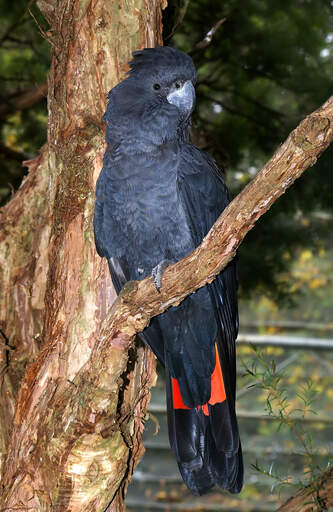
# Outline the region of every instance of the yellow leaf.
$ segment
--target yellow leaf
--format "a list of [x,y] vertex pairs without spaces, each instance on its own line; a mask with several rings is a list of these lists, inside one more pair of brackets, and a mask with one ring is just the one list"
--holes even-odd
[[303,250],[300,257],[300,262],[303,263],[304,263],[312,259],[313,256],[312,251],[308,250]]

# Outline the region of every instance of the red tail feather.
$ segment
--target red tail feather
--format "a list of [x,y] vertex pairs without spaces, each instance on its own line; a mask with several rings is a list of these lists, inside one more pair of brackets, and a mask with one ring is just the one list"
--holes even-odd
[[173,403],[174,409],[191,409],[185,405],[182,399],[180,390],[178,382],[175,378],[172,378],[172,385]]
[[[211,395],[208,403],[211,405],[222,402],[226,399],[225,389],[224,384],[221,365],[217,348],[215,343],[216,361],[214,370],[211,376]],[[172,383],[173,405],[175,409],[191,409],[185,405],[182,398],[178,382],[176,379],[172,378]],[[205,415],[209,415],[209,411],[208,404],[198,405],[198,409],[201,407]]]

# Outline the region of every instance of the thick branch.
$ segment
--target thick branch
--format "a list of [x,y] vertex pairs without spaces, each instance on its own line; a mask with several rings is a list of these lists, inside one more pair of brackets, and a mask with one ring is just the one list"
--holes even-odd
[[[52,341],[41,351],[35,363],[29,367],[22,385],[15,419],[15,423],[4,476],[4,503],[8,506],[17,486],[23,485],[22,480],[14,478],[24,461],[24,467],[32,470],[39,464],[39,472],[32,484],[30,473],[23,476],[30,493],[37,488],[39,475],[43,475],[43,463],[47,469],[51,463],[54,471],[61,466],[62,480],[72,486],[70,506],[72,511],[80,510],[80,496],[78,480],[75,471],[90,482],[92,469],[99,475],[94,480],[94,495],[97,500],[105,491],[110,474],[120,470],[110,463],[104,451],[102,461],[98,455],[98,449],[102,450],[104,439],[108,436],[110,449],[119,449],[119,461],[123,456],[124,444],[119,445],[118,437],[129,438],[135,421],[141,422],[139,403],[129,412],[127,421],[120,424],[113,395],[117,393],[119,380],[126,365],[126,350],[133,345],[134,336],[148,325],[150,318],[179,303],[190,293],[209,282],[229,263],[246,234],[275,201],[308,167],[314,164],[322,151],[327,148],[333,137],[333,96],[318,110],[307,117],[292,133],[254,180],[237,196],[219,218],[200,246],[191,254],[165,271],[161,294],[157,293],[151,278],[127,284],[111,309],[97,335],[97,341],[85,364],[71,382],[56,383],[53,378],[53,369],[58,363],[60,344]],[[78,469],[76,462],[82,451],[86,454]],[[52,491],[54,475],[48,474],[50,488],[47,494]],[[58,494],[56,500],[66,499]],[[43,433],[42,440],[38,436],[38,432]],[[43,461],[39,460],[42,449]]]

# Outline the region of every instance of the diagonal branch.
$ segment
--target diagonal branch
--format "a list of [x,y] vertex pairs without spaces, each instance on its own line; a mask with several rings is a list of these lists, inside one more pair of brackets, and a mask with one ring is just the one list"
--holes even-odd
[[228,206],[216,222],[199,247],[182,261],[166,269],[161,294],[157,294],[152,283],[152,279],[148,278],[141,282],[133,284],[133,290],[129,292],[123,291],[121,303],[127,306],[132,315],[136,312],[141,311],[150,318],[160,313],[171,305],[176,305],[189,294],[211,281],[231,260],[235,255],[238,247],[248,232],[253,227],[255,223],[301,174],[310,166],[314,165],[318,157],[329,145],[333,137],[333,95],[322,107],[305,118],[300,124],[289,136],[284,144],[280,146],[271,159],[257,175]]
[[203,40],[202,40],[195,45],[193,49],[189,51],[189,55],[192,55],[200,50],[201,50],[207,47],[211,42],[215,33],[218,29],[227,19],[228,18],[222,18],[209,30]]
[[[42,491],[49,496],[58,496],[57,500],[63,499],[57,486],[59,480],[72,482],[72,501],[79,507],[81,489],[74,486],[73,469],[80,459],[80,474],[88,474],[96,457],[103,458],[104,467],[114,468],[100,473],[94,485],[94,497],[104,495],[111,473],[119,470],[108,462],[112,451],[104,452],[107,437],[112,448],[121,436],[125,442],[118,450],[129,450],[124,424],[118,422],[112,397],[121,377],[126,358],[126,350],[133,346],[135,334],[143,330],[153,316],[158,315],[172,305],[177,305],[189,294],[208,283],[231,261],[245,236],[255,223],[285,191],[308,167],[314,164],[319,156],[328,146],[333,138],[333,95],[324,105],[301,122],[262,170],[230,204],[216,222],[199,247],[183,260],[167,268],[164,275],[161,293],[157,293],[151,277],[139,282],[127,283],[108,314],[100,330],[96,335],[97,341],[86,363],[71,382],[58,382],[52,379],[52,369],[57,363],[60,348],[52,341],[43,348],[35,362],[29,366],[22,384],[3,479],[3,507],[12,506],[16,488],[23,485],[19,475],[23,468],[31,468],[29,474],[25,471],[24,483],[29,489],[29,493],[41,492],[40,481],[47,475],[47,487]],[[131,429],[136,413],[134,409],[128,413],[128,428]],[[116,366],[115,356],[124,362]],[[109,493],[113,496],[117,489],[109,488]],[[52,474],[45,469],[52,463]],[[86,457],[78,459],[83,450]],[[98,457],[94,452],[98,447]]]
[[47,82],[34,86],[27,90],[18,94],[12,98],[4,100],[0,105],[0,119],[2,120],[6,119],[9,115],[18,110],[26,109],[45,98],[47,94]]

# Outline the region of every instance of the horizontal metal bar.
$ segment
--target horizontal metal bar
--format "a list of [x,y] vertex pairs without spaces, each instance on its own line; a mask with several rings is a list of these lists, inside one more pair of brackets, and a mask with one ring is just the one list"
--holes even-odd
[[[219,504],[221,503],[214,504],[209,502],[203,505],[202,502],[197,503],[195,502],[182,502],[178,503],[174,501],[169,502],[164,500],[160,502],[144,502],[140,499],[136,500],[128,499],[125,501],[127,509],[143,510],[144,512],[153,510],[164,511],[179,511],[183,512],[187,511],[194,512],[202,512],[203,510],[211,512],[230,512],[231,508],[229,504]],[[256,502],[251,502],[247,501],[244,505],[240,504],[236,506],[232,505],[232,510],[235,512],[247,512],[251,511],[262,512],[270,512],[276,510],[276,505],[266,504],[259,504]]]
[[147,471],[142,471],[139,466],[134,473],[132,479],[133,481],[144,482],[157,483],[161,481],[161,480],[167,483],[175,484],[182,483],[182,479],[179,473],[174,474],[170,475],[159,475],[155,473],[151,473]]
[[328,350],[333,350],[333,339],[289,336],[275,335],[262,335],[246,333],[240,333],[238,336],[237,343],[244,344],[249,344],[269,346],[275,346],[292,348],[305,349]]
[[277,327],[283,329],[297,329],[301,330],[322,331],[333,331],[333,323],[306,322],[289,320],[268,320],[266,321],[242,321],[242,326],[246,328],[249,327],[254,328],[258,328]]
[[[292,456],[305,457],[309,456],[304,452],[294,451],[290,448],[291,449],[281,448],[262,447],[257,446],[254,448],[248,449],[243,442],[242,450],[243,454],[255,455],[258,457],[266,457],[271,458],[279,456],[285,456],[289,457]],[[143,442],[143,444],[146,449],[153,450],[163,450],[167,451],[171,450],[169,442],[163,441],[152,441],[148,440]],[[333,449],[329,449],[325,448],[325,450],[315,449],[311,452],[314,456],[323,457],[333,456]]]
[[[240,409],[236,409],[238,419],[251,419],[265,421],[263,420],[272,421],[280,421],[279,419],[272,416],[267,415],[262,411],[248,411]],[[333,424],[333,417],[324,415],[318,414],[303,418],[299,417],[295,417],[294,420],[301,420],[305,423],[314,423]],[[166,406],[164,405],[151,403],[147,411],[153,414],[161,414],[166,413]]]
[[[229,512],[231,508],[230,504],[206,502],[204,505],[202,502],[186,502],[182,501],[178,503],[174,501],[150,501],[142,500],[141,497],[137,499],[130,498],[125,500],[126,506],[129,510],[133,509],[138,510],[142,510],[145,512],[148,510],[167,511],[179,511],[202,512],[203,510],[211,512]],[[251,511],[262,512],[268,512],[276,510],[276,504],[259,503],[256,501],[251,502],[247,501],[243,504],[240,502],[236,507],[233,503],[232,508],[233,512],[247,512]]]

